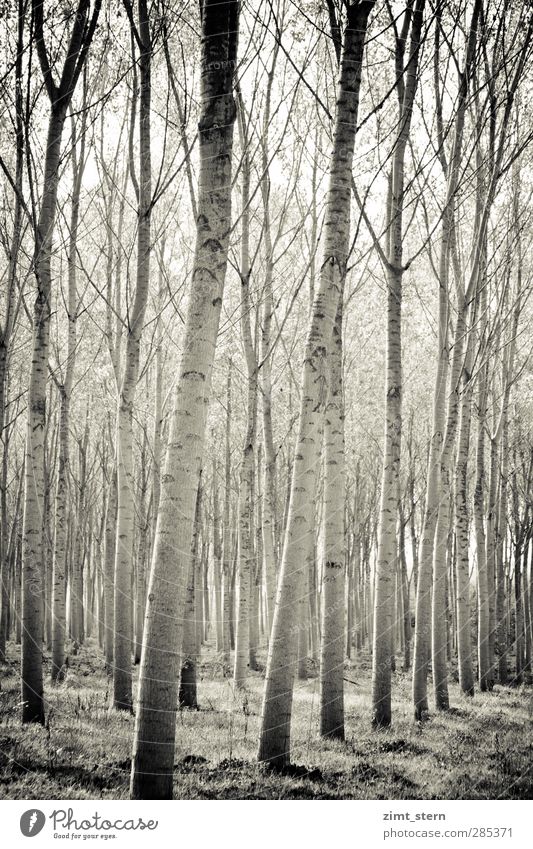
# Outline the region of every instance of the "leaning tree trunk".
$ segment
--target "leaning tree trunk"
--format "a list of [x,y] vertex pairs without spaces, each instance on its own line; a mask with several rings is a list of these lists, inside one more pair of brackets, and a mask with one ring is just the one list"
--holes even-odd
[[[226,270],[231,219],[231,163],[233,128],[236,111],[232,91],[240,8],[238,0],[204,0],[202,17],[201,102],[199,129],[199,152],[200,162],[197,231],[191,290],[167,454],[161,485],[160,507],[148,590],[132,763],[131,794],[133,798],[172,798],[178,672],[184,600],[184,585],[188,568],[194,518],[195,503],[205,439],[205,422]],[[175,586],[175,592],[168,593],[169,583]]]
[[331,347],[333,325],[343,288],[349,247],[351,177],[366,27],[373,2],[363,2],[348,7],[340,74],[324,227],[324,252],[319,284],[312,309],[303,363],[301,402],[283,554],[278,581],[274,618],[269,645],[260,732],[258,759],[276,767],[282,767],[290,761],[290,728],[293,690],[298,644],[298,623],[294,621],[294,613],[304,590],[304,576],[309,574],[314,553],[314,529],[317,464],[320,448],[320,434],[327,395],[328,380],[327,355]]

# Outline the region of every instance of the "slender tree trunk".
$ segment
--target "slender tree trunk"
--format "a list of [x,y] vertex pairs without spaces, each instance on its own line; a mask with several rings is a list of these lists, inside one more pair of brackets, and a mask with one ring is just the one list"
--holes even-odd
[[146,562],[148,554],[148,519],[146,499],[148,485],[147,462],[147,433],[145,428],[143,434],[143,443],[141,453],[140,486],[138,500],[138,548],[136,561],[135,584],[135,629],[134,664],[140,663],[142,644],[145,600],[146,590]]
[[[17,292],[19,253],[22,235],[22,206],[25,140],[24,135],[23,65],[24,55],[25,6],[23,0],[18,0],[17,51],[15,59],[15,134],[16,144],[12,234],[9,249],[7,281],[5,292],[4,322],[0,324],[0,441],[2,449],[2,469],[0,497],[0,661],[5,661],[9,619],[9,575],[11,563],[8,545],[8,519],[7,500],[9,431],[5,424],[6,401],[9,397],[9,375],[8,371],[12,337],[16,318],[16,296]],[[16,514],[13,519],[13,526],[16,526]]]
[[298,602],[297,609],[297,624],[298,630],[297,653],[297,676],[299,680],[306,680],[308,676],[308,669],[307,664],[309,641],[309,621],[307,592],[308,580],[305,579],[309,575],[304,575],[303,588],[303,592]]
[[[183,586],[188,564],[194,517],[194,510],[205,437],[205,421],[225,277],[231,216],[231,162],[233,127],[236,112],[232,92],[233,71],[235,66],[239,20],[239,3],[235,1],[204,0],[202,18],[201,82],[202,86],[199,131],[200,174],[199,179],[197,233],[191,291],[164,474],[162,478],[160,506],[148,592],[131,776],[131,797],[136,798],[172,798],[172,793],[179,656],[184,600]],[[176,593],[168,593],[169,582],[178,587]]]
[[[446,388],[449,362],[447,333],[449,317],[449,258],[455,239],[454,209],[462,156],[463,137],[469,81],[475,54],[477,27],[481,6],[480,0],[475,1],[467,40],[465,66],[460,80],[458,105],[455,119],[453,149],[447,172],[447,187],[443,215],[439,261],[439,303],[437,369],[433,406],[432,434],[428,464],[426,495],[421,542],[416,603],[413,669],[413,699],[415,720],[422,720],[428,709],[427,695],[430,625],[430,609],[433,617],[433,649],[436,641],[437,658],[441,657],[440,643],[442,636],[439,626],[443,616],[442,593],[437,598],[437,607],[431,604],[431,587],[439,589],[443,580],[442,534],[439,542],[435,543],[440,500],[443,494],[439,485],[448,483],[447,464],[442,465],[446,420]],[[454,363],[462,363],[457,353],[457,342],[462,340],[459,321],[462,312],[460,307],[457,315],[455,338]],[[442,694],[442,705],[446,706],[447,688],[443,682],[444,671],[441,665],[441,672],[437,686]],[[460,372],[451,375],[451,406],[455,403],[453,396],[457,391]],[[453,442],[451,438],[455,428],[448,413],[449,442],[447,447],[448,463]],[[436,577],[433,573],[434,552],[439,573]],[[442,502],[448,507],[445,495]],[[448,527],[443,521],[441,528]]]
[[262,473],[262,445],[260,442],[257,449],[256,472],[254,477],[255,487],[253,500],[255,521],[254,523],[255,545],[253,564],[252,587],[250,617],[250,669],[258,671],[257,654],[259,648],[262,629],[261,616],[261,593],[263,578],[262,520],[262,506],[263,494],[261,489]]
[[25,454],[25,481],[22,562],[22,722],[36,721],[44,724],[42,664],[42,598],[41,577],[44,566],[42,556],[42,517],[44,486],[44,438],[46,407],[46,388],[50,323],[52,234],[54,225],[61,142],[66,112],[64,107],[59,110],[55,107],[50,116],[44,173],[44,190],[37,232],[37,239],[34,263],[38,289],[34,307],[32,352]]
[[291,493],[268,657],[260,730],[258,759],[276,767],[282,767],[290,761],[290,728],[293,688],[298,646],[298,623],[294,624],[294,612],[304,589],[304,576],[309,573],[314,553],[314,525],[317,459],[319,455],[321,430],[328,386],[327,359],[338,304],[342,294],[349,244],[351,176],[366,25],[374,2],[364,2],[348,7],[335,119],[334,138],[325,215],[323,260],[318,288],[316,292],[305,349],[302,378],[302,387],[297,440],[292,471]]
[[478,593],[478,672],[480,689],[484,691],[488,689],[488,681],[490,661],[489,656],[489,604],[486,557],[486,545],[484,519],[484,495],[485,469],[484,465],[485,445],[485,417],[486,407],[484,377],[479,376],[478,403],[478,428],[476,458],[476,482],[474,496],[474,519],[477,555]]
[[531,539],[531,529],[526,534],[523,551],[523,592],[524,614],[524,672],[531,677],[532,669],[532,642],[531,638],[532,634],[531,609],[531,568],[528,573],[529,554]]
[[223,606],[222,613],[223,620],[222,631],[222,646],[224,663],[229,663],[231,644],[232,597],[231,578],[232,534],[230,524],[231,476],[231,417],[232,413],[231,400],[232,362],[230,357],[228,364],[228,370],[226,392],[226,417],[225,440],[225,477],[223,523],[223,550],[222,573],[222,602]]
[[455,481],[455,518],[456,550],[457,638],[459,681],[462,692],[468,696],[474,696],[474,680],[472,662],[471,639],[469,555],[468,480],[468,462],[473,388],[471,384],[472,337],[470,334],[463,380],[463,392],[461,402]]
[[73,187],[70,222],[70,237],[68,255],[68,342],[64,381],[60,389],[59,460],[55,509],[55,530],[53,564],[52,634],[51,681],[60,681],[64,674],[66,617],[66,546],[67,538],[66,517],[68,509],[69,438],[70,401],[74,374],[77,339],[77,320],[78,300],[76,280],[77,262],[77,246],[80,194],[85,162],[85,137],[86,123],[84,110],[81,128],[81,148],[78,157],[74,118],[72,122],[72,149]]
[[487,686],[489,690],[493,688],[495,669],[495,629],[496,607],[496,536],[497,514],[497,495],[499,471],[498,464],[498,443],[492,434],[490,440],[490,472],[487,511],[486,554],[489,604],[489,668],[487,678]]
[[111,470],[105,519],[105,544],[104,567],[104,606],[105,626],[104,630],[105,660],[107,674],[111,676],[113,667],[114,619],[114,577],[116,529],[117,493],[117,482],[116,467],[114,463]]
[[520,525],[519,502],[517,475],[517,462],[516,449],[513,453],[512,497],[514,521],[514,544],[513,549],[514,583],[514,609],[515,631],[515,675],[512,683],[516,686],[523,684],[524,670],[524,616],[522,592],[522,576],[521,572],[522,558],[522,529]]
[[218,484],[218,466],[215,460],[213,460],[212,476],[213,478],[213,573],[215,604],[216,646],[217,652],[223,652],[223,631],[222,608],[222,541],[220,525],[219,497]]
[[191,549],[191,554],[185,601],[180,683],[178,695],[179,707],[184,708],[197,709],[197,663],[199,658],[197,636],[197,597],[199,538],[201,515],[202,493],[202,485],[200,479],[196,503],[194,528]]
[[78,441],[78,466],[77,507],[73,525],[73,555],[71,559],[70,576],[70,612],[71,616],[70,627],[71,635],[77,651],[79,647],[85,640],[85,627],[84,616],[86,609],[84,605],[85,588],[84,571],[85,538],[87,523],[86,510],[87,488],[87,455],[89,439],[89,434],[88,405],[83,435]]
[[[132,670],[133,630],[131,596],[134,517],[133,490],[133,444],[132,417],[139,367],[141,337],[148,295],[151,245],[151,210],[152,206],[150,125],[151,117],[151,56],[152,48],[147,0],[139,0],[138,9],[139,73],[139,165],[136,286],[134,304],[129,318],[124,371],[117,410],[117,522],[114,610],[113,704],[116,709],[132,712]],[[132,125],[130,133],[135,132]]]
[[397,504],[399,485],[402,414],[402,379],[401,316],[403,267],[402,263],[403,245],[404,163],[418,78],[418,62],[425,1],[417,0],[412,15],[409,57],[403,82],[403,53],[406,30],[397,42],[398,91],[400,103],[398,129],[393,151],[388,203],[387,238],[387,340],[385,390],[385,432],[377,563],[375,581],[372,683],[372,722],[375,727],[389,726],[391,719],[391,667],[393,612],[393,593],[397,552],[396,538]]
[[52,287],[52,273],[51,262],[60,162],[61,142],[67,111],[97,23],[100,7],[98,1],[89,21],[89,0],[79,0],[66,53],[68,57],[64,65],[59,86],[53,82],[43,32],[43,3],[33,0],[34,30],[37,50],[45,84],[51,103],[44,165],[43,190],[35,236],[34,268],[37,284],[37,295],[34,306],[31,361],[25,455],[26,459],[25,472],[24,514],[22,537],[22,686],[21,698],[23,722],[44,722],[42,659],[42,581],[43,569],[42,518],[44,487],[44,437],[46,417],[46,383],[47,379]]
[[507,631],[505,607],[506,591],[505,582],[505,553],[507,533],[507,514],[509,463],[508,454],[509,448],[508,391],[505,391],[502,406],[501,450],[501,473],[498,527],[496,543],[496,558],[497,578],[496,601],[497,650],[498,658],[498,679],[500,684],[504,685],[508,684],[507,641]]
[[158,312],[156,329],[155,378],[154,411],[153,449],[152,458],[152,531],[151,536],[152,544],[155,537],[160,498],[161,482],[161,457],[162,453],[161,436],[163,421],[163,407],[162,403],[163,381],[163,339],[161,315],[164,306],[165,294],[165,284],[163,272],[165,257],[165,239],[163,235],[161,243],[158,288]]
[[354,646],[354,624],[355,620],[354,616],[355,596],[354,587],[353,540],[352,543],[352,548],[348,553],[346,569],[345,594],[346,625],[345,642],[345,656],[350,661],[352,654],[352,649]]
[[254,567],[253,562],[253,492],[257,410],[257,389],[258,383],[257,364],[251,329],[250,279],[251,273],[249,250],[250,226],[250,168],[246,119],[242,99],[239,91],[239,122],[241,145],[243,149],[241,166],[242,170],[241,253],[241,329],[246,362],[247,386],[246,427],[240,475],[239,502],[239,556],[237,618],[234,673],[234,682],[237,687],[244,687],[250,666],[250,615],[252,600]]
[[345,555],[344,532],[345,472],[344,436],[343,384],[342,375],[343,362],[342,351],[343,314],[341,297],[338,304],[333,333],[333,342],[329,356],[329,397],[326,405],[324,442],[325,446],[324,515],[324,561],[322,591],[322,630],[320,676],[320,732],[322,736],[344,739],[344,662],[345,624]]
[[448,647],[448,615],[447,596],[448,556],[452,518],[451,506],[452,502],[451,479],[452,456],[458,425],[461,375],[464,367],[463,356],[467,328],[465,299],[460,294],[454,333],[452,363],[450,373],[450,389],[446,422],[446,429],[440,459],[440,502],[438,512],[434,551],[433,570],[432,627],[432,663],[436,706],[438,710],[447,710],[449,706],[447,661]]
[[309,572],[309,607],[310,629],[311,655],[314,662],[317,662],[319,654],[319,644],[320,640],[319,631],[319,618],[317,576],[316,547],[315,541],[313,544],[313,551],[311,564]]
[[399,590],[401,602],[402,617],[401,622],[401,631],[403,638],[403,671],[409,671],[411,664],[411,617],[409,591],[409,583],[407,565],[405,532],[406,524],[404,513],[400,503],[399,553],[399,576],[400,586]]
[[268,135],[270,120],[271,93],[278,52],[278,43],[274,49],[271,67],[268,74],[263,125],[262,148],[262,169],[261,188],[264,218],[263,227],[265,250],[265,272],[261,334],[260,339],[262,416],[264,455],[264,475],[262,509],[263,558],[266,592],[267,637],[270,637],[274,613],[277,565],[276,558],[276,461],[274,448],[271,406],[272,402],[271,373],[272,360],[271,343],[271,329],[274,306],[273,279],[274,266],[270,214],[270,191]]
[[204,616],[203,593],[203,560],[200,549],[200,541],[199,539],[197,554],[195,558],[194,592],[195,598],[195,621],[196,643],[196,650],[198,659],[199,659],[204,638]]

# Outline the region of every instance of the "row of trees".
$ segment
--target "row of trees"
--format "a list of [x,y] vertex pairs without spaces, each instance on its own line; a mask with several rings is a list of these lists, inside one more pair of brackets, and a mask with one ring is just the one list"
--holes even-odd
[[[400,651],[404,670],[412,668],[414,717],[426,717],[431,670],[437,710],[449,708],[448,679],[456,661],[462,693],[523,681],[530,673],[533,636],[531,555],[533,448],[531,435],[530,264],[531,127],[524,107],[531,82],[532,18],[528,4],[465,0],[459,4],[330,0],[297,9],[286,0],[243,9],[237,0],[205,0],[197,6],[79,0],[54,9],[39,0],[16,0],[6,16],[1,143],[4,306],[1,325],[2,459],[0,556],[2,570],[1,657],[11,636],[21,642],[22,720],[44,723],[43,644],[51,651],[51,683],[61,684],[72,652],[91,635],[103,648],[116,710],[135,711],[131,796],[171,798],[177,707],[197,705],[196,671],[203,643],[213,642],[237,689],[244,689],[263,649],[268,649],[258,759],[280,769],[289,763],[293,686],[312,658],[320,667],[320,734],[344,738],[343,688],[345,659],[367,649],[372,655],[372,723],[379,728],[391,723],[392,675]],[[133,664],[140,665],[135,700]]]

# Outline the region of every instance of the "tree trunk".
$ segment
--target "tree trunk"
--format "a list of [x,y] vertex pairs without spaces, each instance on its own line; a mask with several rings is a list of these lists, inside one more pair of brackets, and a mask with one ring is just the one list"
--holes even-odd
[[403,267],[402,263],[403,245],[404,163],[418,78],[418,64],[425,0],[417,0],[412,16],[409,57],[405,71],[403,65],[404,44],[401,37],[397,42],[399,113],[398,130],[393,150],[387,211],[387,238],[388,242],[386,275],[387,279],[387,340],[385,390],[385,430],[378,549],[375,582],[372,678],[372,724],[376,727],[388,726],[391,721],[391,666],[393,611],[393,593],[397,555],[396,532],[400,464],[402,400],[401,312]]
[[[114,630],[113,703],[116,709],[132,712],[132,667],[133,631],[131,595],[134,516],[133,489],[133,444],[132,417],[139,367],[141,337],[148,295],[151,245],[151,210],[152,206],[150,121],[151,117],[151,56],[152,48],[147,0],[139,0],[138,8],[139,70],[139,167],[136,283],[134,304],[129,317],[124,371],[117,412],[117,523],[114,610]],[[130,134],[135,131],[131,125]]]
[[345,632],[345,558],[344,531],[345,475],[343,387],[342,371],[343,367],[342,345],[343,315],[342,297],[339,301],[333,332],[333,342],[329,356],[329,395],[326,407],[324,441],[325,446],[324,493],[324,563],[322,585],[322,630],[320,676],[320,732],[322,736],[344,740],[344,654]]
[[440,459],[440,500],[435,538],[433,569],[432,634],[432,663],[436,706],[438,710],[448,710],[449,702],[447,675],[447,647],[448,643],[447,630],[448,625],[446,588],[448,571],[447,562],[451,523],[451,478],[452,456],[458,425],[461,375],[464,368],[463,355],[467,326],[467,307],[462,294],[460,294],[453,343],[453,353],[450,374],[450,389],[446,422],[446,429]]
[[461,405],[455,480],[455,522],[456,544],[457,642],[458,655],[459,681],[462,692],[468,696],[474,696],[474,681],[472,663],[471,638],[469,558],[468,479],[468,458],[471,422],[472,397],[473,389],[471,382],[472,338],[470,335],[465,365]]
[[[432,434],[428,464],[427,483],[417,587],[414,652],[413,663],[413,699],[415,720],[420,721],[428,711],[427,684],[429,655],[430,613],[431,607],[437,644],[439,640],[439,620],[443,616],[442,595],[431,606],[431,589],[442,582],[442,543],[435,548],[435,537],[439,512],[439,502],[442,495],[439,484],[447,483],[446,464],[442,478],[442,458],[446,421],[445,405],[448,370],[448,346],[447,333],[449,317],[449,297],[448,293],[450,253],[455,240],[455,223],[454,219],[455,197],[459,183],[464,127],[469,81],[475,54],[477,23],[481,7],[480,0],[475,1],[467,39],[465,65],[460,79],[458,105],[455,117],[453,149],[447,172],[446,196],[442,219],[442,227],[439,260],[439,299],[437,373],[434,392]],[[459,385],[460,371],[451,375],[451,405]],[[462,311],[459,307],[456,324],[455,343],[462,340],[459,330]],[[436,579],[433,573],[434,549],[440,571]],[[443,694],[443,705],[447,697],[441,674],[439,685]],[[455,347],[454,352],[454,363],[462,363]],[[451,438],[446,451],[451,452],[452,445]],[[448,414],[448,427],[452,424]]]
[[241,264],[240,270],[241,286],[241,330],[246,363],[247,387],[246,427],[240,475],[239,502],[239,551],[237,621],[234,674],[234,682],[237,687],[244,687],[250,666],[250,616],[252,600],[254,567],[253,562],[253,494],[257,407],[257,391],[258,381],[256,356],[251,331],[250,278],[251,272],[249,252],[250,224],[250,168],[246,119],[241,96],[239,91],[239,122],[242,156]]
[[521,573],[522,555],[522,530],[520,522],[518,485],[517,478],[517,458],[515,449],[513,458],[512,493],[514,524],[514,544],[513,548],[514,582],[514,607],[515,629],[515,675],[512,683],[516,686],[523,684],[524,670],[524,617],[522,593],[522,577]]
[[22,537],[22,686],[21,698],[23,722],[44,722],[42,659],[42,580],[43,570],[42,517],[44,490],[44,438],[46,415],[46,394],[51,306],[52,273],[51,262],[60,162],[61,142],[67,111],[93,36],[100,9],[98,1],[89,21],[89,0],[79,0],[59,86],[53,80],[43,34],[43,4],[33,0],[34,29],[37,51],[45,84],[51,105],[48,127],[41,202],[35,235],[34,269],[37,283],[37,295],[34,306],[32,346],[25,455],[26,459],[25,472],[24,514]]
[[42,595],[41,578],[44,568],[42,557],[42,516],[44,489],[44,438],[46,407],[46,389],[50,323],[52,234],[55,220],[57,189],[61,142],[66,110],[54,108],[50,117],[44,172],[44,189],[38,226],[34,263],[38,291],[34,307],[32,352],[25,454],[25,477],[24,516],[22,536],[22,684],[23,722],[36,721],[44,724],[42,664]]
[[68,342],[64,381],[60,389],[59,460],[55,509],[55,530],[53,564],[52,634],[51,681],[60,681],[64,674],[66,617],[66,546],[67,538],[66,517],[68,509],[69,437],[70,402],[74,373],[77,339],[77,320],[78,300],[76,280],[77,262],[77,242],[80,194],[85,162],[85,150],[86,112],[83,110],[81,129],[81,149],[78,157],[74,118],[72,122],[72,149],[73,187],[70,222],[70,237],[68,253]]
[[[231,215],[231,158],[235,106],[232,94],[232,82],[236,56],[240,4],[234,0],[224,3],[213,0],[204,0],[202,19],[201,81],[202,85],[199,136],[200,171],[199,176],[197,235],[190,297],[164,473],[162,477],[160,508],[148,592],[131,776],[131,798],[172,798],[179,652],[174,648],[181,645],[181,625],[184,603],[183,585],[188,566],[196,496],[204,447],[206,414],[226,268]],[[177,587],[176,592],[168,593],[169,582]]]
[[478,673],[480,689],[484,691],[488,689],[488,680],[490,663],[489,656],[489,603],[486,558],[486,545],[484,521],[484,488],[485,474],[484,465],[485,443],[485,416],[486,406],[484,380],[481,375],[477,378],[479,382],[478,401],[478,429],[476,459],[476,482],[474,496],[474,519],[477,555],[478,591]]
[[[22,235],[22,207],[25,141],[24,126],[23,67],[25,18],[23,0],[18,0],[17,44],[15,62],[15,135],[16,143],[12,233],[8,253],[8,262],[7,283],[5,287],[4,321],[0,323],[0,440],[2,448],[2,465],[0,499],[0,662],[6,659],[6,643],[8,636],[10,606],[9,601],[9,583],[11,563],[8,540],[8,523],[7,500],[9,431],[5,424],[5,416],[9,394],[9,375],[8,371],[12,340],[17,310],[16,297],[17,293],[19,254]],[[16,525],[17,518],[16,513],[13,518],[13,529]]]
[[298,622],[294,623],[294,612],[303,593],[305,575],[309,573],[314,553],[314,525],[317,459],[320,451],[321,430],[328,388],[327,360],[338,303],[342,295],[349,245],[351,173],[356,127],[362,62],[367,21],[374,2],[364,2],[348,8],[335,118],[334,139],[325,214],[323,263],[310,321],[304,356],[301,399],[297,440],[292,471],[291,491],[283,553],[278,582],[273,626],[270,639],[260,728],[259,759],[275,767],[282,767],[290,762],[290,727],[293,689],[298,643]]
[[264,477],[262,507],[263,558],[266,590],[266,626],[267,638],[270,638],[274,613],[277,565],[276,558],[276,485],[276,462],[273,439],[271,400],[271,329],[274,306],[273,283],[273,251],[270,216],[270,191],[268,135],[270,116],[271,93],[278,51],[277,41],[273,53],[272,64],[268,75],[263,125],[262,146],[262,169],[261,188],[264,218],[263,227],[265,250],[265,275],[263,295],[263,309],[260,341],[262,416],[264,455]]
[[140,472],[140,480],[138,500],[138,545],[135,575],[135,629],[134,664],[140,663],[143,634],[144,613],[146,589],[146,563],[148,555],[148,517],[146,499],[148,486],[147,459],[147,433],[144,427],[143,432],[143,442],[140,461],[141,465]]
[[179,708],[197,709],[197,664],[199,656],[197,638],[197,597],[199,537],[201,517],[202,485],[200,480],[196,502],[194,527],[191,548],[191,553],[185,600],[180,683],[178,695]]
[[[490,472],[487,510],[486,557],[489,604],[489,667],[487,679],[488,690],[493,688],[495,669],[495,642],[496,596],[496,537],[497,515],[497,497],[499,470],[498,465],[498,443],[492,434],[490,440]],[[496,404],[493,409],[496,415]]]
[[222,647],[224,663],[228,665],[232,641],[231,635],[232,603],[231,560],[232,552],[232,536],[230,524],[231,476],[231,417],[232,413],[231,400],[232,362],[230,357],[228,364],[228,369],[226,393],[226,417],[225,440],[225,476],[223,522],[223,550],[222,573],[222,602],[223,606],[222,613],[223,620],[222,631]]
[[409,591],[409,583],[407,567],[406,548],[405,532],[406,522],[403,509],[400,502],[399,555],[399,576],[400,586],[399,590],[401,602],[402,617],[401,626],[401,631],[403,638],[403,671],[409,671],[411,664],[411,617]]
[[223,652],[223,631],[222,608],[222,542],[220,526],[219,496],[218,491],[218,467],[214,458],[213,460],[212,475],[213,483],[213,571],[215,606],[216,644],[217,652]]

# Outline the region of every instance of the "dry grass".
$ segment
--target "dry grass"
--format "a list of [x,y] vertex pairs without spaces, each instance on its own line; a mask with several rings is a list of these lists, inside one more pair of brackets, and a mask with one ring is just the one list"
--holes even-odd
[[[316,676],[295,685],[292,758],[296,766],[288,776],[269,773],[255,764],[262,686],[262,674],[253,672],[245,692],[235,694],[212,650],[207,648],[198,686],[200,710],[178,712],[174,798],[349,799],[464,799],[531,798],[533,755],[531,732],[533,709],[531,688],[495,688],[491,694],[478,694],[472,701],[462,698],[455,683],[451,683],[450,698],[454,708],[448,713],[435,714],[421,727],[411,720],[410,676],[395,672],[393,705],[394,725],[388,731],[374,732],[369,727],[370,677],[369,660],[366,655],[346,667],[346,743],[321,740],[318,735],[318,681]],[[0,700],[0,798],[73,799],[127,798],[133,723],[133,718],[110,709],[111,695],[99,650],[91,640],[73,659],[65,682],[55,688],[46,683],[47,725],[21,728],[19,716],[18,648],[11,646],[10,664],[2,666]]]

